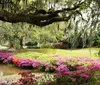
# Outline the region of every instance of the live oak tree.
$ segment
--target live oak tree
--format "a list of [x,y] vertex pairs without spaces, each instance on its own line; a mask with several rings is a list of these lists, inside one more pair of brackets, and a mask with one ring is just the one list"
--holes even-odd
[[36,41],[39,45],[40,44],[48,42],[53,42],[57,41],[56,37],[57,37],[61,38],[59,37],[63,35],[60,34],[64,32],[62,32],[57,30],[56,25],[56,24],[50,26],[46,26],[41,29],[40,27],[34,26],[30,24],[24,23],[18,23],[16,24],[12,23],[14,24],[8,23],[0,22],[0,41],[1,39],[0,44],[4,45],[2,44],[5,44],[7,41],[9,44],[10,48],[15,47],[17,48],[15,49],[23,48],[24,45],[29,42],[35,43]]
[[[0,20],[7,22],[15,23],[20,22],[25,22],[35,25],[40,26],[40,27],[48,25],[54,23],[54,22],[67,21],[72,18],[77,16],[81,16],[83,18],[82,14],[82,10],[87,10],[85,9],[91,8],[94,12],[94,9],[92,8],[99,9],[100,7],[100,0],[0,0]],[[95,17],[95,12],[94,15]],[[98,16],[98,13],[97,14]]]
[[[57,40],[62,40],[62,38],[65,38],[65,42],[66,40],[72,43],[72,46],[77,46],[79,38],[77,37],[82,37],[85,44],[88,37],[90,41],[91,39],[95,38],[94,37],[100,29],[100,0],[0,0],[0,20],[5,22],[9,22],[13,24],[15,23],[24,22],[31,24],[34,26],[36,26],[42,27],[47,26],[53,23],[54,23],[49,29],[53,29],[46,31],[44,28],[44,35],[46,35],[49,33],[54,33]],[[1,33],[0,35],[4,34],[8,34],[10,37],[8,40],[11,41],[15,40],[13,39],[16,38],[20,42],[20,46],[22,47],[22,43],[25,37],[27,36],[23,35],[28,33],[26,32],[30,32],[29,28],[24,28],[25,33],[23,33],[23,26],[20,25],[22,24],[17,24],[17,27],[13,26],[13,29],[8,26],[5,27],[7,28],[0,27],[0,31]],[[36,28],[37,32],[32,33],[34,34],[28,34],[31,35],[31,39],[36,39],[37,35],[33,35],[36,34],[36,33],[40,35],[41,33],[41,29],[38,30],[37,27]],[[65,27],[61,26],[60,28],[59,25],[59,24],[54,26],[54,24],[58,24],[54,22],[61,22],[64,21],[64,23],[65,21]],[[10,30],[15,30],[14,33],[6,32],[6,29]],[[6,35],[3,39],[7,40],[7,36]],[[74,32],[69,31],[72,29]],[[64,24],[60,23],[60,24],[64,25]],[[42,33],[43,35],[43,30]],[[52,32],[47,32],[50,31]],[[1,35],[0,37],[2,37]],[[10,42],[12,43],[14,42]]]
[[33,31],[32,25],[23,23],[19,23],[15,24],[8,23],[0,22],[0,39],[1,39],[0,43],[3,44],[7,42],[8,42],[11,48],[14,47],[19,48],[23,48],[23,46],[25,42],[25,41],[29,41],[31,36],[32,35],[34,30]]

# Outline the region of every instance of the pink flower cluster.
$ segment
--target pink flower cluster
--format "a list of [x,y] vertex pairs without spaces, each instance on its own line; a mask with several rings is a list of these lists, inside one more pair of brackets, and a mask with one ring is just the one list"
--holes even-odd
[[14,53],[13,52],[1,51],[0,52],[0,62],[3,63],[10,63],[12,59],[12,58],[14,55]]
[[79,80],[85,82],[88,80],[92,79],[94,74],[98,71],[100,71],[100,64],[99,59],[94,59],[86,57],[78,57],[74,58],[71,58],[73,59],[67,58],[67,60],[64,60],[60,59],[57,61],[57,65],[58,65],[56,69],[57,75],[57,77],[66,77],[66,80],[67,78],[72,80],[72,82],[78,81]]
[[39,67],[42,63],[40,61],[36,61],[31,59],[28,59],[24,58],[26,59],[22,58],[13,58],[12,60],[13,64],[17,66],[18,67],[25,67],[23,68],[27,67],[25,68],[30,67],[36,68]]
[[36,76],[34,75],[33,75],[31,71],[28,71],[26,72],[17,73],[22,76],[21,77],[17,82],[12,82],[12,84],[10,85],[34,85],[34,84],[36,81],[37,80],[32,78]]
[[70,72],[66,65],[59,65],[56,69],[57,73],[59,76],[63,76],[72,74],[72,72]]
[[[11,62],[16,66],[22,68],[28,68],[30,67],[36,69],[40,69],[38,70],[44,69],[41,71],[50,72],[55,72],[56,76],[55,74],[55,79],[61,79],[61,81],[64,79],[66,79],[66,81],[71,82],[78,82],[80,84],[84,82],[86,83],[86,82],[90,80],[91,82],[93,79],[93,77],[96,72],[100,71],[100,61],[99,57],[98,59],[95,59],[87,57],[66,57],[66,59],[62,59],[60,58],[56,60],[55,59],[53,63],[53,60],[52,63],[48,62],[42,62],[38,60],[19,58],[13,57],[14,55],[14,53],[7,52],[3,51],[1,51],[0,54],[0,62],[3,63],[7,63]],[[21,85],[23,85],[29,83],[29,85],[31,85],[32,82],[32,84],[36,81],[31,77],[35,77],[34,76],[30,74],[32,72],[28,73],[30,72],[26,73],[28,72],[24,73],[18,73],[22,75],[22,78],[19,80],[20,84]],[[26,74],[27,75],[29,76],[27,78]],[[99,74],[100,76],[100,73]]]
[[32,64],[33,68],[36,68],[41,66],[42,62],[38,60],[36,61],[35,59]]

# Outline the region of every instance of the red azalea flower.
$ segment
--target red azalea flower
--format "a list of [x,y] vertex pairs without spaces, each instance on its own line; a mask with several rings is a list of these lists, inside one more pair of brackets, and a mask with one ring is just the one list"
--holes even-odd
[[19,66],[19,62],[20,58],[14,58],[16,57],[12,58],[12,63],[13,61],[14,65]]

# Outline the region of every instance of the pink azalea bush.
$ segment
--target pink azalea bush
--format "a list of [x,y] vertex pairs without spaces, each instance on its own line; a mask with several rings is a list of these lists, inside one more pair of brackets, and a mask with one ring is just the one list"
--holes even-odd
[[44,71],[47,72],[55,72],[55,70],[56,66],[52,65],[50,62],[46,62],[44,63],[43,64],[43,65],[45,69]]
[[18,81],[14,82],[13,81],[11,85],[49,85],[52,80],[49,79],[49,82],[48,79],[45,77],[50,77],[48,78],[52,77],[52,76],[41,74],[43,75],[36,75],[31,72],[33,71],[28,71],[24,72],[17,73],[19,74],[17,75],[21,75],[21,78],[18,79]]
[[33,60],[29,59],[20,58],[16,59],[18,58],[13,58],[12,60],[13,64],[14,64],[18,67],[23,68],[24,67],[25,68],[32,67]]
[[66,65],[60,65],[56,68],[57,74],[57,75],[61,76],[70,75],[73,73],[71,72],[70,72]]
[[36,61],[35,59],[32,63],[33,68],[37,68],[41,66],[42,64],[42,62],[38,60]]
[[19,61],[19,65],[17,66],[22,67],[32,67],[33,60],[27,59],[20,59]]
[[[53,77],[53,81],[49,80],[46,81],[39,85],[82,85],[82,84],[86,85],[86,84],[91,82],[92,84],[89,85],[96,85],[93,83],[99,79],[96,78],[99,78],[100,80],[100,59],[95,59],[87,57],[66,57],[66,59],[60,59],[62,58],[57,59],[57,57],[54,61],[50,62],[42,62],[38,60],[19,58],[13,57],[14,55],[14,53],[6,52],[1,51],[0,54],[0,62],[3,63],[8,63],[12,62],[15,66],[22,68],[30,68],[37,69],[41,71],[41,70],[47,72],[51,73],[50,72],[54,73]],[[15,85],[37,85],[37,82],[38,78],[36,78],[33,74],[32,76],[32,72],[25,72],[27,73],[23,72],[25,73],[18,73],[23,77],[17,81],[20,83]]]
[[34,84],[36,81],[37,80],[32,78],[36,75],[33,75],[31,71],[26,71],[28,72],[21,72],[17,74],[21,75],[21,78],[16,82],[12,82],[12,84],[10,85],[34,85]]
[[[61,84],[62,85],[79,85],[83,84],[81,85],[85,84],[84,85],[90,82],[92,83],[92,82],[96,81],[96,78],[94,77],[97,72],[99,72],[99,77],[100,75],[100,62],[96,62],[98,61],[99,61],[99,60],[86,57],[78,57],[76,58],[72,58],[72,60],[68,58],[66,59],[68,60],[66,60],[62,62],[62,61],[61,59],[57,61],[57,65],[58,65],[56,69],[57,74],[55,75],[56,81],[55,80],[56,84],[55,85]],[[99,78],[100,80],[100,77]]]
[[1,51],[0,52],[0,62],[3,63],[11,63],[12,57],[13,59],[14,53],[13,52]]
[[[67,57],[65,60],[61,59],[61,58],[57,60],[55,60],[57,61],[53,63],[52,61],[52,63],[48,62],[43,63],[39,61],[34,60],[31,62],[32,61],[27,61],[32,63],[31,64],[34,69],[35,68],[44,67],[44,71],[47,72],[52,72],[56,73],[52,76],[55,76],[53,77],[53,81],[50,81],[46,80],[48,81],[40,84],[41,85],[86,85],[86,84],[88,85],[88,83],[91,83],[91,85],[95,85],[94,82],[97,81],[97,78],[95,78],[95,75],[98,71],[99,73],[98,75],[100,76],[100,59],[94,59],[86,57],[79,57],[71,58]],[[35,83],[32,85],[39,85],[37,84],[36,84],[36,80],[34,80]],[[26,78],[23,79],[23,77],[21,80],[25,81]],[[24,65],[28,66],[26,64]],[[29,79],[28,77],[27,81]],[[98,78],[100,79],[100,77]],[[30,63],[27,63],[28,64]]]

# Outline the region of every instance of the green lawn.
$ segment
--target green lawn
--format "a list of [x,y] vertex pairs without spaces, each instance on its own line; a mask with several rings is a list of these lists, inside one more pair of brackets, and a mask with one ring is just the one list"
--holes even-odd
[[21,50],[21,51],[16,53],[15,55],[16,57],[25,58],[31,58],[44,61],[52,60],[53,59],[52,56],[55,55],[61,55],[62,57],[71,56],[75,57],[76,56],[81,56],[94,57],[98,57],[97,54],[98,51],[99,53],[100,48],[84,48],[86,49],[82,49],[70,50],[56,49],[29,49]]

